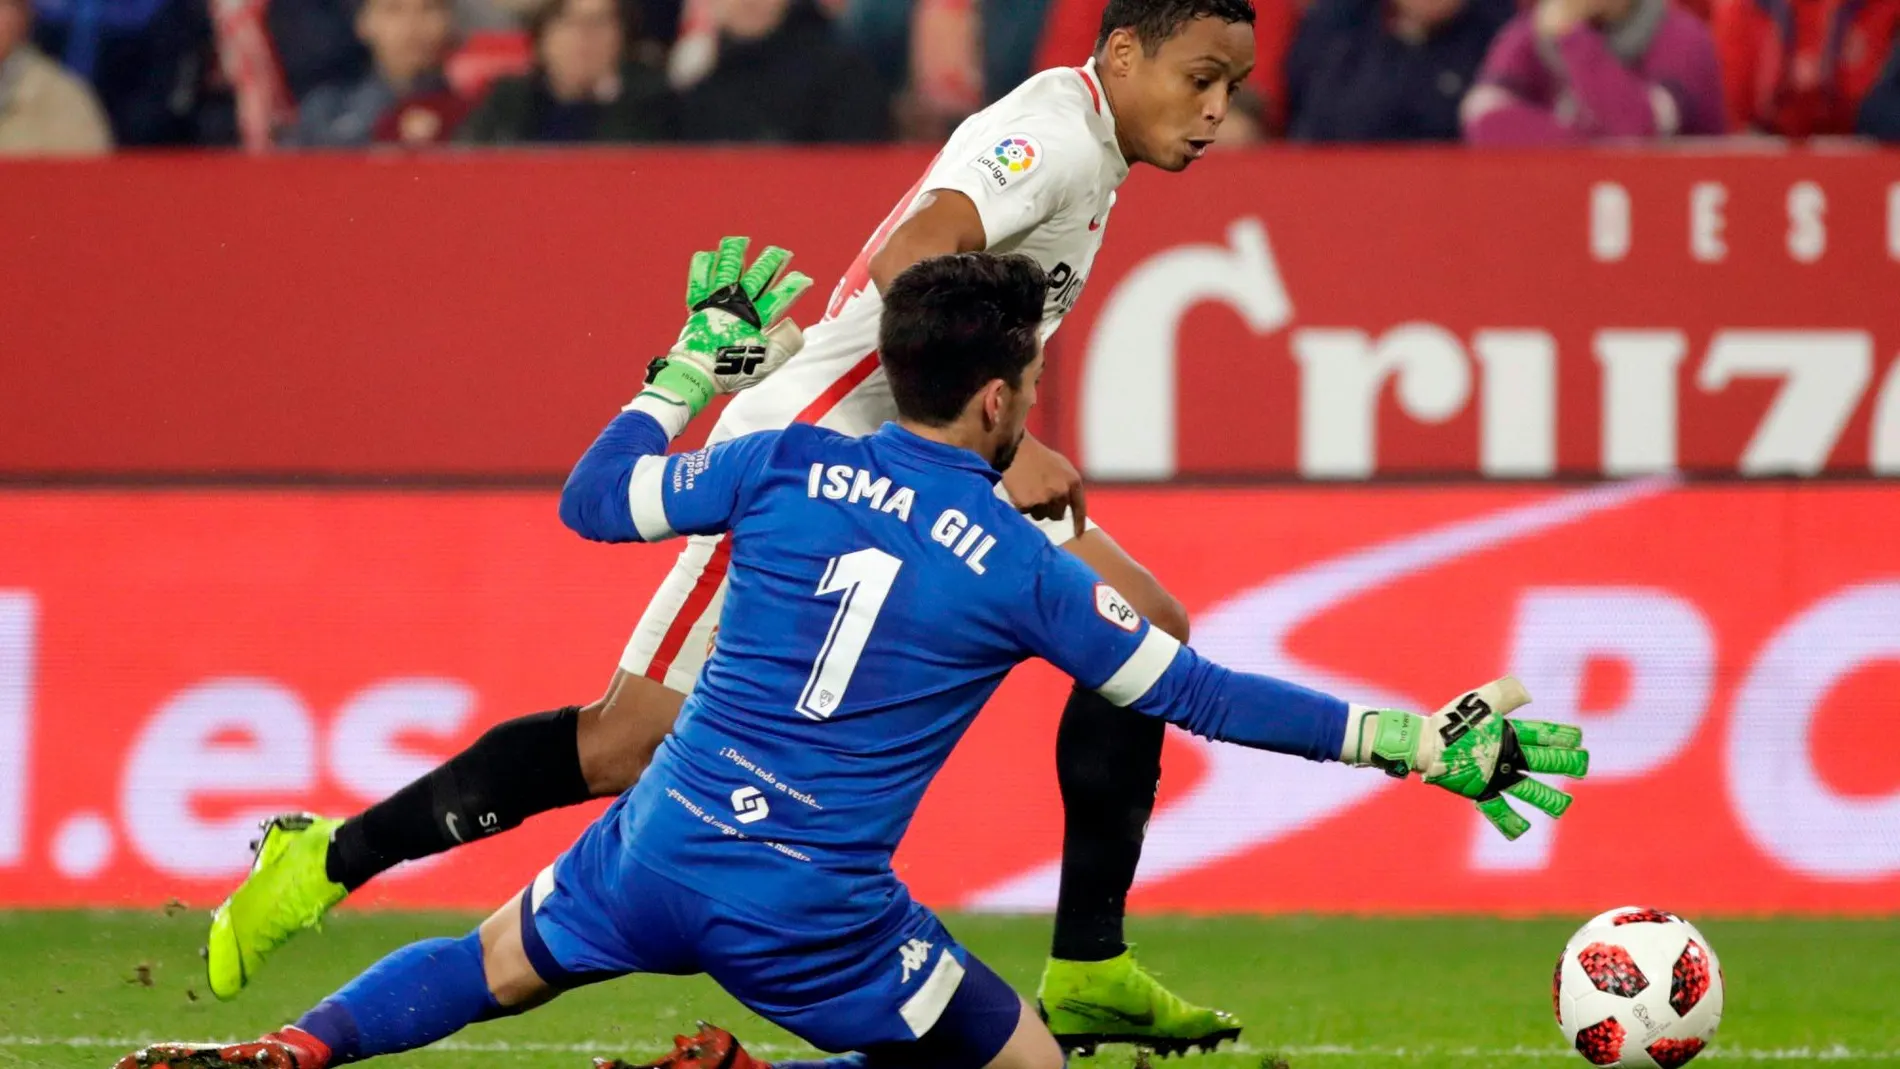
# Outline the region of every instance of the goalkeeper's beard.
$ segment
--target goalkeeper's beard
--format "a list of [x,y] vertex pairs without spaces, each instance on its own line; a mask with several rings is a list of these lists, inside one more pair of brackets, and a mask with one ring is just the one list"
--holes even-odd
[[992,468],[999,473],[1005,472],[1013,462],[1019,450],[1026,433],[1026,429],[1021,429],[1009,443],[1001,447],[995,456],[991,460]]

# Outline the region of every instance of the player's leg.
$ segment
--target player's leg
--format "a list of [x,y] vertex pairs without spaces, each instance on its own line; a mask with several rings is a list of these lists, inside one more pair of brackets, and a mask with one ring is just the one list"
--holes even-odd
[[635,784],[676,718],[684,695],[617,668],[603,697],[588,705],[515,718],[490,728],[475,743],[410,784],[336,827],[324,857],[326,878],[350,893],[396,864],[444,852],[462,844],[509,830],[535,815],[597,798],[615,796]]
[[[1164,721],[1113,705],[1093,691],[1076,687],[1067,699],[1058,730],[1057,767],[1065,814],[1063,856],[1052,952],[1039,989],[1038,1002],[1058,1040],[1068,1048],[1087,1050],[1102,1042],[1140,1042],[1168,1051],[1212,1046],[1238,1035],[1241,1023],[1229,1014],[1188,1003],[1158,983],[1134,961],[1124,940],[1124,916],[1158,785]],[[1089,565],[1157,627],[1183,641],[1188,639],[1188,613],[1157,579],[1103,531],[1093,526],[1080,536],[1061,541],[1073,529],[1066,520],[1039,525]]]
[[716,539],[691,540],[643,615],[604,696],[593,704],[519,717],[497,725],[447,762],[347,821],[323,820],[306,814],[282,815],[266,824],[251,873],[214,914],[206,950],[208,984],[219,999],[232,999],[258,972],[269,955],[363,883],[400,862],[426,857],[514,827],[535,814],[622,792],[635,782],[670,727],[708,652],[724,593],[724,560]]
[[635,783],[673,723],[707,653],[723,599],[725,569],[722,539],[692,538],[642,615],[604,696],[589,706],[518,718],[493,727],[474,744],[408,786],[338,826],[325,860],[327,877],[351,891],[397,863],[424,857],[515,827],[530,816],[597,798],[617,795]]
[[1063,1069],[1067,1062],[1064,1053],[1046,1025],[1027,1002],[1018,996],[1018,1024],[1003,1048],[987,1064],[987,1069]]
[[416,942],[389,954],[286,1027],[250,1043],[219,1045],[159,1044],[137,1050],[120,1060],[116,1069],[320,1069],[427,1046],[475,1022],[522,1011],[549,999],[556,991],[535,973],[522,944],[519,894],[476,929],[459,938],[437,938]]
[[[985,1069],[1062,1069],[1063,1053],[1048,1030],[1022,998],[978,957],[961,947],[933,912],[904,896],[885,913],[842,932],[832,925],[801,932],[796,921],[769,924],[714,907],[702,908],[693,925],[702,933],[697,945],[708,973],[744,1005],[820,1049],[858,1052],[819,1060],[781,1062],[771,1066],[747,1055],[729,1032],[707,1025],[647,1069]],[[634,1069],[624,1063],[604,1063],[612,1069]]]
[[676,907],[665,887],[628,894],[642,882],[625,846],[627,795],[622,795],[521,893],[463,938],[424,940],[390,954],[286,1028],[250,1044],[221,1048],[166,1045],[143,1049],[122,1060],[119,1069],[318,1069],[425,1046],[477,1021],[530,1009],[564,990],[637,971],[690,972],[693,964],[669,919]]
[[[916,1042],[871,1046],[864,1051],[866,1069],[1064,1069],[1065,1055],[1050,1031],[1031,1006],[979,958],[966,952],[962,979],[936,1024]],[[791,1065],[782,1065],[777,1069],[798,1069]]]
[[[623,786],[583,772],[586,751],[648,755],[672,723],[669,710],[652,713],[653,724],[620,699],[621,687],[591,705],[524,716],[498,724],[457,755],[372,807],[342,822],[304,814],[281,815],[266,823],[251,872],[214,914],[206,948],[207,978],[215,996],[230,1000],[256,975],[270,954],[370,878],[400,862],[433,855],[465,842],[512,828],[531,815],[615,792]],[[603,765],[624,776],[630,762]]]
[[[1116,706],[1087,688],[1075,687],[1067,700],[1057,735],[1057,771],[1065,809],[1064,855],[1053,942],[1054,957],[1071,961],[1103,961],[1125,951],[1123,924],[1127,895],[1134,877],[1159,778],[1164,721]],[[1186,611],[1143,566],[1131,559],[1103,530],[1092,528],[1063,547],[1089,564],[1154,626],[1184,641],[1189,637]]]
[[964,980],[936,1026],[919,1041],[869,1046],[868,1050],[820,1059],[768,1062],[751,1056],[728,1030],[702,1022],[694,1037],[676,1037],[674,1050],[656,1061],[637,1066],[618,1060],[596,1062],[598,1069],[1065,1069],[1065,1058],[1061,1047],[1030,1005],[972,956]]

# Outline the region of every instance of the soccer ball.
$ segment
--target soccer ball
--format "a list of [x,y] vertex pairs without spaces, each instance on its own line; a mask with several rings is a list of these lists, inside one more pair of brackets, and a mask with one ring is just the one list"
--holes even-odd
[[1591,919],[1571,938],[1558,962],[1553,981],[1553,1005],[1560,1029],[1581,1055],[1593,1065],[1671,1069],[1684,1065],[1704,1049],[1717,1030],[1724,1004],[1724,982],[1719,962],[1705,937],[1692,924],[1673,914],[1654,908],[1619,907]]

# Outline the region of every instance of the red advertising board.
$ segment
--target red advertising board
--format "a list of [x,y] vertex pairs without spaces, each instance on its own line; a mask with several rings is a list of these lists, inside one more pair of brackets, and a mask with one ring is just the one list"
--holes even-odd
[[[1285,675],[1364,701],[1426,706],[1509,669],[1527,681],[1538,714],[1584,724],[1595,765],[1568,817],[1507,845],[1457,799],[1366,771],[1305,763],[1169,734],[1164,785],[1134,903],[1145,910],[1591,911],[1633,900],[1697,912],[1900,910],[1900,775],[1877,741],[1900,713],[1900,494],[1870,484],[1782,483],[1720,488],[1649,481],[1576,488],[1401,487],[1103,491],[1094,514],[1191,607],[1197,648],[1236,667]],[[228,491],[0,493],[0,906],[214,901],[246,866],[245,840],[258,816],[290,806],[349,811],[391,790],[503,717],[593,698],[671,550],[587,545],[559,528],[550,494]],[[1014,675],[933,788],[898,861],[921,898],[942,906],[1027,909],[1052,903],[1061,822],[1051,756],[1065,682],[1044,665]],[[555,816],[375,883],[364,902],[479,907],[502,901],[558,851],[586,813]]]
[[[1429,471],[1529,478],[1685,469],[1719,474],[1900,471],[1900,151],[1831,150],[1478,153],[1446,151],[1221,151],[1180,177],[1140,168],[1124,190],[1076,314],[1056,339],[1048,434],[1097,479],[1264,474],[1340,478]],[[728,231],[793,246],[805,268],[829,286],[929,159],[927,150],[712,150],[448,157],[132,158],[89,164],[14,164],[0,172],[0,237],[9,271],[0,292],[0,471],[19,473],[309,473],[527,476],[563,472],[673,330],[686,255]],[[769,174],[735,198],[733,174]]]

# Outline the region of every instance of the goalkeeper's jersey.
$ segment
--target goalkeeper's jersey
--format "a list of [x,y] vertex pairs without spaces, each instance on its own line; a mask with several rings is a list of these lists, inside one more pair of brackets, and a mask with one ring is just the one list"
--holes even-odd
[[732,400],[711,435],[713,441],[806,420],[850,434],[868,434],[897,414],[875,353],[883,303],[870,278],[870,260],[897,226],[917,211],[922,194],[950,190],[969,196],[981,219],[989,252],[1027,254],[1050,276],[1043,330],[1046,339],[1075,305],[1100,248],[1117,191],[1130,170],[1118,147],[1114,119],[1091,61],[1083,67],[1044,70],[958,127],[927,171],[878,229],[833,292],[823,320],[807,329],[805,347],[783,370]]
[[1303,688],[1223,670],[1152,627],[1121,596],[993,493],[997,474],[976,454],[920,437],[892,424],[861,438],[803,425],[736,438],[693,453],[663,456],[667,439],[650,417],[638,411],[620,416],[582,460],[564,493],[563,515],[575,530],[609,542],[729,531],[732,564],[719,641],[674,729],[620,811],[633,858],[695,891],[772,922],[831,930],[868,922],[904,899],[890,861],[930,781],[1010,667],[1036,655],[1116,703],[1167,717],[1197,732],[1320,759],[1337,757],[1345,723],[1345,704]]
[[[753,899],[757,912],[838,923],[844,914],[876,914],[898,893],[889,861],[931,779],[1009,668],[1031,655],[1046,656],[1087,686],[1102,686],[1121,673],[1110,692],[1125,703],[1152,686],[1179,648],[994,493],[995,472],[974,453],[925,440],[891,425],[865,438],[851,438],[809,427],[749,436],[677,462],[668,482],[667,525],[682,531],[703,529],[730,505],[733,562],[719,641],[669,738],[635,789],[632,838],[639,861],[709,894]],[[700,496],[715,499],[703,515],[694,510]]]

